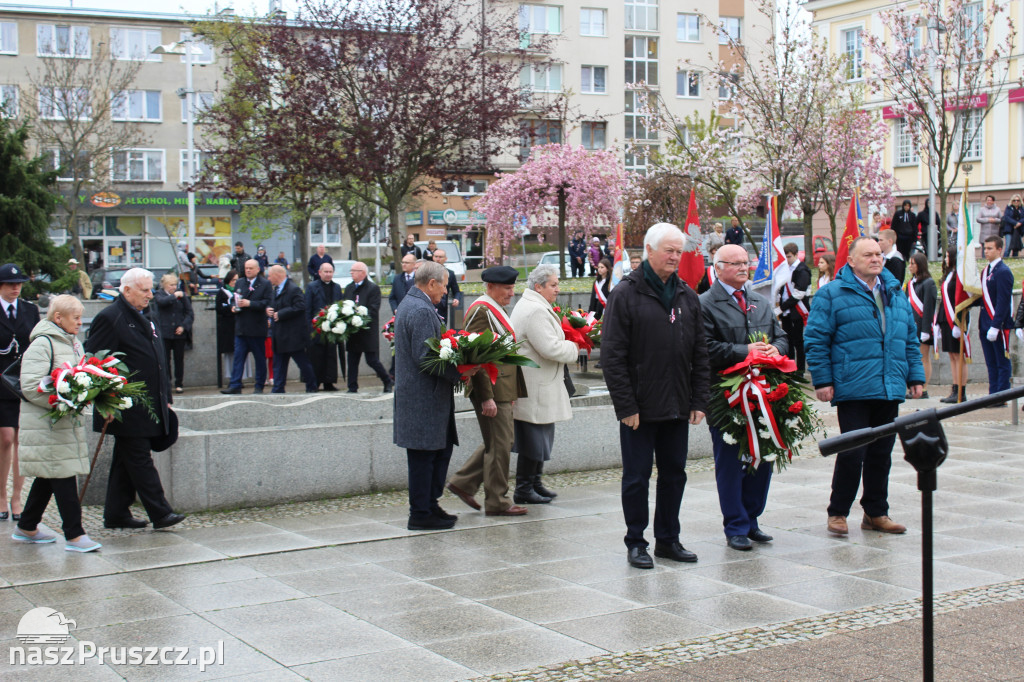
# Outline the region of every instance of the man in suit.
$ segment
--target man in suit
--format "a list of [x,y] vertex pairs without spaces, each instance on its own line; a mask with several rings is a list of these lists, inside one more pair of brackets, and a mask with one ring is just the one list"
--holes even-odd
[[416,268],[416,259],[413,253],[408,253],[401,258],[401,272],[395,276],[389,296],[389,304],[393,314],[394,314],[405,295],[414,287],[414,276]]
[[235,341],[232,374],[228,388],[220,392],[224,394],[240,394],[242,390],[242,378],[247,354],[252,353],[255,365],[254,395],[263,393],[267,375],[265,347],[267,332],[266,309],[271,302],[272,290],[268,282],[259,275],[259,263],[253,258],[244,263],[245,276],[238,279],[236,284],[235,301],[232,311],[235,315]]
[[[902,254],[896,245],[897,239],[897,233],[891,229],[883,229],[878,234],[878,242],[884,258],[884,266],[899,282],[901,287],[904,281],[906,272],[906,262]],[[841,266],[837,263],[837,268]]]
[[[336,344],[321,341],[309,345],[309,355],[317,385],[323,384],[323,390],[330,392],[337,391],[335,383],[338,379],[338,364],[334,359],[336,353],[341,364],[341,374],[344,379],[346,370],[345,349],[344,343]],[[342,298],[341,286],[333,282],[334,266],[329,262],[325,262],[320,265],[318,277],[307,286],[305,294],[307,317],[311,320],[319,311]]]
[[[452,270],[448,269],[449,277],[446,292],[437,306],[437,310],[439,315],[443,320],[446,327],[451,328],[454,315],[454,309],[460,307],[462,303],[463,297],[458,284],[457,278]],[[447,254],[442,248],[435,252],[433,261],[446,266]]]
[[787,355],[797,363],[797,371],[802,374],[805,370],[805,360],[803,342],[803,332],[809,312],[809,301],[811,282],[811,272],[807,265],[798,258],[798,246],[793,243],[787,243],[784,247],[785,258],[790,271],[787,283],[780,288],[778,310],[789,347]]
[[[477,373],[470,382],[467,392],[476,413],[483,441],[464,465],[450,480],[447,488],[474,509],[481,509],[474,497],[482,483],[485,494],[485,513],[489,516],[515,516],[527,514],[527,508],[513,504],[508,495],[510,455],[514,437],[513,403],[517,398],[526,396],[525,378],[519,366],[499,364],[499,376],[493,385],[486,373]],[[504,309],[512,300],[518,270],[507,266],[498,266],[485,269],[481,276],[486,285],[486,294],[473,303],[466,313],[465,331],[478,333],[487,330],[500,334],[514,331],[510,320]]]
[[[132,516],[130,508],[137,494],[156,530],[179,524],[186,516],[174,512],[167,500],[151,455],[151,439],[164,438],[172,431],[172,414],[169,407],[170,386],[163,345],[158,329],[148,310],[153,294],[153,274],[141,268],[132,268],[123,275],[120,285],[120,296],[93,318],[85,345],[87,354],[102,351],[122,353],[124,362],[132,373],[131,380],[144,382],[150,403],[148,407],[139,402],[122,413],[122,419],[109,422],[106,427],[107,433],[115,438],[104,508],[104,526],[108,528],[141,528],[149,524]],[[104,428],[104,421],[99,414],[94,414],[93,429],[98,432]]]
[[[715,255],[716,281],[700,298],[711,373],[715,373],[742,361],[750,351],[760,351],[770,357],[786,353],[788,345],[786,334],[773,314],[767,299],[746,286],[749,275],[748,253],[739,245],[724,245]],[[728,546],[735,550],[746,551],[752,548],[751,540],[761,543],[768,543],[774,538],[760,530],[757,519],[764,510],[774,463],[761,461],[753,474],[747,474],[748,465],[739,459],[739,443],[729,444],[722,439],[721,423],[708,420],[712,440],[718,494]],[[763,333],[768,341],[750,342],[753,333]]]
[[988,373],[990,394],[1009,389],[1012,369],[1009,357],[1009,337],[1014,325],[1012,306],[1012,296],[1014,285],[1014,277],[1009,267],[1002,262],[1003,238],[994,234],[986,238],[983,246],[985,257],[988,263],[981,275],[983,295],[979,302],[982,308],[979,326],[979,333]]
[[[11,262],[0,267],[0,373],[20,358],[29,345],[31,331],[40,319],[38,308],[33,304],[19,298],[24,282],[28,281],[28,275],[19,267]],[[20,397],[5,388],[0,388],[0,520],[6,520],[9,513],[6,487],[9,473],[14,470],[11,510],[15,520],[19,520],[22,510],[22,493],[25,477],[18,474],[18,446],[17,442],[20,411]]]
[[744,236],[737,217],[731,217],[731,227],[726,231],[724,240],[726,244],[742,245]]
[[[437,263],[425,262],[416,270],[414,286],[400,304],[395,325],[396,389],[394,397],[393,443],[407,450],[408,478],[410,512],[408,530],[431,530],[453,528],[457,517],[444,511],[437,503],[442,494],[453,447],[458,441],[454,410],[453,388],[460,380],[460,374],[454,366],[448,365],[440,375],[429,374],[420,367],[427,350],[425,340],[441,336],[441,325],[434,308],[447,288],[447,271]],[[467,376],[477,373],[475,369],[467,372]]]
[[294,360],[300,371],[301,377],[305,380],[307,393],[317,393],[317,382],[315,372],[306,353],[306,349],[311,342],[310,316],[307,312],[304,295],[300,287],[289,280],[285,268],[276,264],[268,268],[268,277],[273,293],[271,304],[266,310],[267,317],[271,320],[271,332],[274,368],[274,382],[272,393],[285,393],[289,358]]
[[323,263],[329,263],[333,265],[333,259],[326,251],[325,246],[321,244],[316,247],[316,252],[310,258],[307,264],[307,269],[310,275],[311,279],[316,279]]
[[357,393],[360,356],[365,355],[366,361],[382,382],[384,394],[392,391],[393,383],[387,371],[380,362],[378,357],[380,336],[379,311],[381,300],[380,288],[368,278],[368,270],[365,264],[357,261],[352,266],[350,272],[353,281],[343,291],[343,299],[351,300],[368,309],[370,318],[368,327],[351,335],[347,341],[348,393]]

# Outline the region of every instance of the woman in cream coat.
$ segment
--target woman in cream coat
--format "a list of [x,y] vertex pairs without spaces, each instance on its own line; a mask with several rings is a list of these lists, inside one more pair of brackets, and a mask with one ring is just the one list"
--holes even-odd
[[564,366],[577,359],[580,351],[574,342],[566,340],[558,315],[551,309],[559,291],[558,268],[553,265],[540,265],[531,272],[527,280],[527,287],[510,317],[518,341],[522,342],[520,353],[538,363],[539,368],[522,367],[528,397],[517,399],[513,409],[516,448],[518,455],[514,500],[516,504],[549,502],[557,494],[542,486],[541,479],[544,462],[551,458],[555,422],[570,420],[571,407],[564,379]]

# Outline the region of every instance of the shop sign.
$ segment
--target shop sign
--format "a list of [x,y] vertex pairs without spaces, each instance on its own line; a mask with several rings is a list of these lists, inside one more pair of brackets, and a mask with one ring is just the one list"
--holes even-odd
[[428,211],[428,224],[433,225],[474,225],[483,224],[486,222],[483,215],[475,211],[447,209],[442,211]]
[[405,224],[408,226],[418,226],[423,224],[423,211],[411,211],[406,213],[405,220]]
[[[182,192],[138,192],[121,194],[110,191],[104,191],[89,195],[79,195],[78,199],[80,204],[91,204],[99,208],[105,208],[145,206],[186,207],[188,203],[187,194]],[[240,207],[239,199],[211,194],[195,194],[195,203],[197,207],[211,206],[224,207]]]

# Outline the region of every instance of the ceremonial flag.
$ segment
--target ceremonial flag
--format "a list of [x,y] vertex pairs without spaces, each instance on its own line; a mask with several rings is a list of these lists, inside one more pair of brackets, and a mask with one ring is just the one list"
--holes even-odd
[[629,272],[629,258],[624,248],[623,225],[620,221],[616,228],[615,248],[613,255],[612,286],[618,284],[622,277]]
[[704,259],[701,250],[701,237],[695,190],[691,187],[687,216],[684,228],[684,245],[678,268],[678,276],[695,291],[704,274]]
[[961,196],[958,216],[956,282],[955,308],[958,313],[970,306],[982,295],[981,281],[977,268],[976,249],[980,246],[967,209],[968,193],[968,185],[965,179],[965,187]]
[[753,278],[752,285],[756,287],[772,283],[777,268],[785,261],[785,257],[778,223],[777,210],[777,197],[773,195],[769,198],[766,208],[766,225],[761,245],[759,258]]
[[859,197],[856,189],[850,203],[845,228],[839,241],[839,245],[836,252],[836,259],[835,268],[836,272],[847,264],[849,255],[849,247],[856,238],[863,235],[863,222],[859,202]]

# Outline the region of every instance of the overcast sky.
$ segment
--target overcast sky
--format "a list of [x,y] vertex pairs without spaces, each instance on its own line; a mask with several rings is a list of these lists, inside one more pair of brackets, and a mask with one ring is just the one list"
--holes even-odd
[[[232,7],[240,14],[267,14],[270,0],[217,0],[216,4],[213,0],[168,0],[164,3],[160,3],[158,10],[152,7],[146,7],[146,11],[163,11],[172,13],[205,14],[217,8]],[[20,3],[0,1],[0,7],[11,5],[27,5],[65,8],[71,6],[82,9],[103,9],[136,10],[141,9],[138,0],[72,0],[27,0]],[[292,15],[298,5],[298,0],[282,0],[283,8]]]

